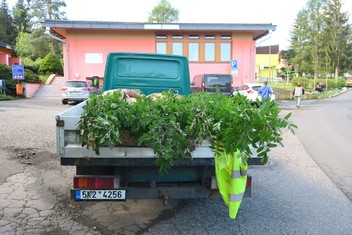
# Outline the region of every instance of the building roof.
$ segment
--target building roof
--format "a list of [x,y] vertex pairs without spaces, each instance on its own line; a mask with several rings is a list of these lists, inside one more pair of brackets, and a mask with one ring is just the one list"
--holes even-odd
[[66,29],[88,29],[95,30],[99,29],[104,30],[142,30],[165,31],[189,31],[193,32],[206,31],[214,31],[214,32],[218,31],[222,32],[226,31],[233,32],[231,31],[244,32],[252,32],[253,36],[253,40],[257,40],[267,35],[271,31],[276,31],[276,25],[268,24],[244,24],[222,23],[158,23],[136,22],[120,22],[98,21],[74,21],[52,20],[47,20],[41,23],[42,27],[46,28],[53,32],[58,36],[65,38],[66,36]]
[[15,51],[15,47],[2,42],[0,42],[0,48],[4,48],[8,49],[12,51]]

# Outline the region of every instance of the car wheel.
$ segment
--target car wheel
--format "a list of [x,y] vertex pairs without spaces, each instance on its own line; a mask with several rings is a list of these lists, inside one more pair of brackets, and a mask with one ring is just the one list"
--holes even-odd
[[62,100],[62,104],[67,105],[68,104],[68,100]]

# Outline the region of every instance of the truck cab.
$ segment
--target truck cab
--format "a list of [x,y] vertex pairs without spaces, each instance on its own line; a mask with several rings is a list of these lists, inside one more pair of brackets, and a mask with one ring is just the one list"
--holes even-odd
[[104,76],[103,92],[105,91],[117,89],[139,89],[146,95],[153,93],[160,93],[172,89],[177,91],[181,95],[190,95],[190,86],[189,67],[187,57],[182,56],[158,54],[128,53],[109,53],[105,69]]

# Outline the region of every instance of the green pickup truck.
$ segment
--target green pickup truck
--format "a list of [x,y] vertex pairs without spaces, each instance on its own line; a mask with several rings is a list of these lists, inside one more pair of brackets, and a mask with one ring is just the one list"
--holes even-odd
[[[155,165],[155,155],[152,149],[139,146],[122,146],[111,148],[101,146],[99,156],[93,150],[81,145],[80,138],[76,132],[77,126],[87,101],[84,101],[56,116],[57,134],[56,132],[57,153],[61,160],[61,165],[76,166],[76,171],[70,196],[77,201],[93,200],[95,201],[139,199],[162,199],[166,204],[168,199],[205,198],[220,197],[215,176],[214,161],[214,154],[210,148],[210,144],[205,141],[194,149],[192,153],[192,158],[176,160],[173,166],[167,174],[159,174],[159,167]],[[132,53],[110,53],[107,58],[102,92],[118,89],[139,89],[145,94],[158,93],[172,89],[181,95],[190,95],[190,83],[188,59],[182,56],[154,54]],[[251,177],[248,176],[246,197],[250,197]],[[259,164],[260,160],[253,158],[249,163]]]

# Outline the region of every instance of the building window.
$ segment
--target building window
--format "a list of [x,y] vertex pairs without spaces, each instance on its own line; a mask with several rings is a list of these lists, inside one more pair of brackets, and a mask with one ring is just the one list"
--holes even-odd
[[231,60],[232,50],[232,34],[227,32],[217,33],[216,34],[212,32],[208,33],[200,34],[192,32],[188,33],[182,33],[176,32],[168,33],[160,32],[155,34],[156,44],[156,53],[163,54],[167,54],[180,55],[187,56],[190,62],[227,62]]
[[197,35],[191,34],[190,36],[189,34],[189,39],[199,39],[199,35]]
[[204,44],[205,48],[205,61],[215,61],[215,44],[213,43],[206,43]]
[[199,61],[199,43],[189,43],[189,61]]
[[231,39],[231,35],[221,35],[221,39],[227,39],[227,40]]
[[215,39],[215,35],[205,35],[205,39]]
[[172,36],[174,37],[172,38],[177,39],[182,39],[183,37],[183,35],[176,34]]
[[175,55],[183,55],[183,44],[181,43],[172,43],[172,54]]
[[164,34],[157,34],[156,37],[158,39],[165,39],[168,37]]
[[156,44],[156,53],[161,54],[167,54],[167,50],[166,46],[167,46],[166,42],[159,42],[157,43]]
[[231,44],[229,43],[221,43],[220,52],[220,60],[223,61],[230,61],[231,59]]

